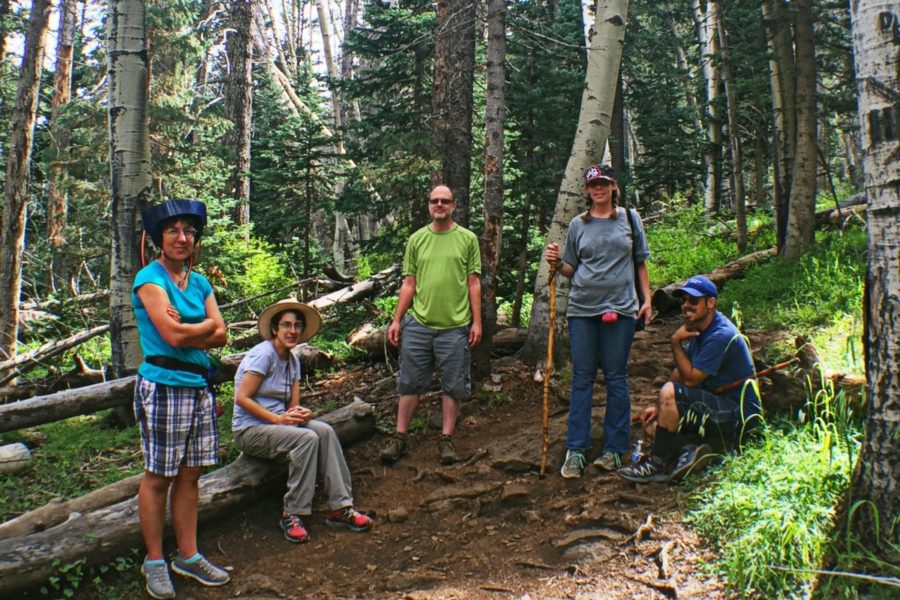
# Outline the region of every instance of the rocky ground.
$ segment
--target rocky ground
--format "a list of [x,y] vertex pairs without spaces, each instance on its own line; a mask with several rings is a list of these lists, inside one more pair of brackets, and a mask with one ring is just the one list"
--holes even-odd
[[[359,366],[319,379],[308,403],[320,406],[343,404],[357,394],[375,405],[380,431],[367,440],[346,449],[358,508],[377,520],[375,529],[361,534],[326,526],[321,511],[308,523],[312,540],[298,546],[285,541],[278,526],[282,490],[276,490],[251,508],[200,529],[201,546],[211,559],[232,569],[233,581],[222,588],[206,588],[176,576],[177,598],[402,598],[406,599],[583,598],[726,598],[723,584],[705,568],[714,552],[678,522],[690,492],[703,478],[680,485],[658,483],[639,485],[590,467],[581,480],[562,480],[558,471],[563,457],[568,383],[564,369],[552,383],[550,397],[550,449],[546,477],[539,476],[543,387],[528,367],[510,357],[494,361],[491,381],[464,408],[455,438],[462,462],[445,468],[438,463],[440,401],[436,391],[425,398],[418,412],[422,426],[412,435],[410,453],[393,466],[383,466],[377,458],[395,417],[396,397],[390,366],[383,363]],[[667,339],[680,322],[676,319],[657,321],[636,337],[630,366],[633,415],[652,403],[673,365]],[[597,385],[594,416],[594,451],[602,448],[603,385]]]

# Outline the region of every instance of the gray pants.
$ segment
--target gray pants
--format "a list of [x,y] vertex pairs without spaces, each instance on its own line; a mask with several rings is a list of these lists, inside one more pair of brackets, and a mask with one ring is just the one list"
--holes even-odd
[[246,454],[259,458],[289,462],[289,471],[287,483],[287,492],[284,497],[284,512],[288,514],[311,515],[317,473],[321,473],[326,499],[327,510],[335,510],[353,505],[350,473],[345,461],[339,439],[331,426],[321,421],[313,420],[301,427],[278,425],[256,425],[234,432],[235,445]]

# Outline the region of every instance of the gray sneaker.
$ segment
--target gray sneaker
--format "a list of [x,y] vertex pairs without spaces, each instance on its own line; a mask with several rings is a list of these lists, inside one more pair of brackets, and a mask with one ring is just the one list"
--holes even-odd
[[407,453],[407,436],[395,433],[386,443],[380,454],[381,461],[389,464],[395,462]]
[[230,576],[228,572],[208,561],[205,556],[201,555],[198,559],[190,563],[178,554],[171,564],[171,569],[175,572],[181,575],[192,578],[206,586],[220,586],[230,582]]
[[615,471],[622,467],[622,463],[620,454],[609,451],[605,451],[595,459],[592,464],[596,467],[605,471]]
[[146,591],[152,597],[160,600],[165,599],[174,598],[176,595],[168,570],[168,566],[164,560],[161,564],[148,564],[146,557],[141,567],[141,572],[144,576],[146,581]]
[[438,445],[440,462],[443,465],[448,465],[458,462],[458,457],[455,447],[451,438],[449,435],[442,435]]
[[587,461],[582,451],[569,449],[567,452],[565,460],[561,468],[560,473],[563,478],[570,479],[576,479],[581,477],[586,467]]

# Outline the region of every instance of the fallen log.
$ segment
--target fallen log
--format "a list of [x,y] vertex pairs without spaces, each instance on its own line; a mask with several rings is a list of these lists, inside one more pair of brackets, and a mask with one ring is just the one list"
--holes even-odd
[[[778,250],[774,248],[753,253],[740,258],[714,270],[706,275],[720,290],[727,281],[741,277],[749,266],[764,259],[776,256]],[[677,313],[680,309],[680,301],[673,295],[685,282],[681,281],[658,289],[652,294],[652,305],[659,317],[667,316]]]
[[[141,545],[137,499],[133,497],[112,505],[81,513],[71,513],[63,523],[33,534],[0,540],[0,597],[9,598],[40,585],[57,572],[59,567],[83,560],[87,566],[100,564]],[[221,519],[225,512],[256,502],[278,483],[283,484],[287,466],[242,455],[232,463],[201,478],[198,517],[200,523]],[[372,433],[375,425],[374,412],[370,404],[358,400],[320,418],[334,427],[343,445],[348,445]]]
[[[385,335],[388,327],[375,327],[370,323],[366,323],[355,330],[347,337],[347,344],[371,357],[383,357],[386,346]],[[493,336],[491,351],[493,356],[508,356],[518,351],[524,343],[527,336],[527,328],[515,328],[507,327],[498,330]]]
[[[101,410],[129,405],[133,401],[134,375],[100,383],[0,405],[0,433],[31,427],[80,415],[96,413]],[[303,343],[293,350],[301,363],[304,373],[312,373],[318,370],[331,368],[335,361],[332,355]],[[220,358],[221,363],[214,379],[214,383],[222,383],[233,379],[238,366],[246,353],[239,353]]]
[[105,324],[76,334],[65,339],[46,343],[35,349],[18,355],[10,359],[0,362],[0,385],[41,364],[44,360],[80,344],[109,330],[109,325]]
[[107,298],[110,294],[110,290],[107,289],[94,292],[82,294],[70,297],[40,301],[31,301],[23,302],[19,305],[21,310],[45,309],[55,305],[69,304],[80,305],[102,299]]

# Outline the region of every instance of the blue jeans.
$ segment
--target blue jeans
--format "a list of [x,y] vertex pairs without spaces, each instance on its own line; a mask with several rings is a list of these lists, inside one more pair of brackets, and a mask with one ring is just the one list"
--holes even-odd
[[631,417],[627,370],[629,355],[635,329],[635,319],[620,315],[616,323],[604,324],[599,317],[569,317],[568,322],[573,368],[573,376],[568,419],[567,448],[587,451],[591,445],[590,431],[593,388],[599,366],[603,369],[606,385],[606,411],[604,421],[604,450],[624,454],[629,450]]

